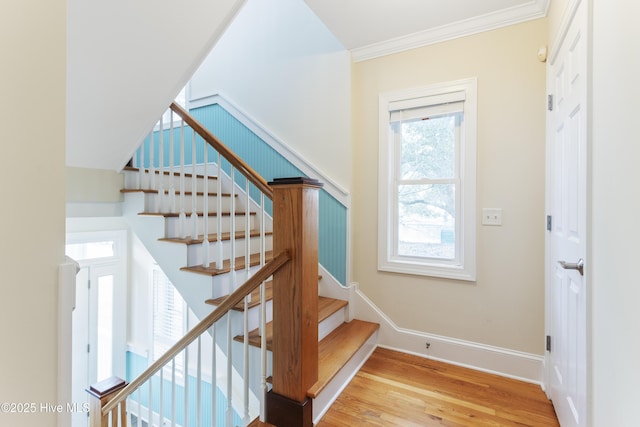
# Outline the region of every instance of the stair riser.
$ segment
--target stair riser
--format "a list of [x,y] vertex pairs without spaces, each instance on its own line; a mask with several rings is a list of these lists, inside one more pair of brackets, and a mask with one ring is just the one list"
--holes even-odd
[[[152,193],[146,193],[144,199],[144,206],[145,212],[156,213],[180,213],[180,208],[181,198],[179,194],[174,194],[173,197],[169,193],[162,196]],[[189,215],[193,210],[193,195],[184,195],[184,210]],[[231,196],[221,196],[222,212],[229,212],[231,209]],[[217,212],[217,196],[207,196],[209,212]],[[196,196],[196,212],[202,212],[204,209],[204,196]],[[240,208],[244,211],[244,206],[240,207],[236,199],[236,209]]]
[[[172,217],[168,218],[165,218],[165,238],[180,238],[181,236],[180,222],[178,217]],[[207,218],[208,228],[208,233],[216,233],[218,226],[218,216],[212,216]],[[239,215],[235,217],[235,231],[244,231],[246,228],[246,220],[244,215]],[[231,216],[222,216],[221,221],[222,232],[229,232],[231,225]],[[186,236],[192,236],[192,221],[190,216],[187,216],[185,223],[186,227]],[[197,220],[198,235],[203,235],[203,230],[204,218],[200,215]],[[249,215],[249,229],[253,229],[256,228],[255,215]]]
[[346,306],[345,306],[328,317],[319,323],[318,330],[318,340],[320,341],[328,335],[347,320],[347,310]]
[[[201,244],[188,245],[187,254],[187,266],[191,266],[203,264],[203,252]],[[235,240],[235,257],[246,256],[246,247],[245,238]],[[209,242],[209,262],[216,262],[217,254],[219,250],[219,242]],[[260,237],[252,237],[250,240],[250,254],[255,254],[260,252],[261,246],[261,241]],[[230,259],[231,255],[231,241],[222,241],[222,253],[223,259]],[[265,236],[265,242],[266,250],[268,251],[272,249],[272,236],[270,235]]]
[[[139,189],[137,188],[147,189],[151,188],[149,181],[151,176],[148,172],[143,175],[141,181],[138,172],[129,171],[125,171],[125,188],[130,189]],[[181,186],[179,172],[176,170],[173,177],[166,175],[161,178],[160,174],[156,172],[155,179],[155,185],[152,189],[157,189],[161,187],[165,189],[174,188],[176,192],[180,191]],[[186,192],[193,191],[193,184],[192,177],[186,176],[184,180],[184,187]],[[210,177],[208,184],[208,191],[213,192],[217,191],[217,179],[214,177]],[[204,180],[201,176],[196,179],[196,191],[202,192],[204,188]]]

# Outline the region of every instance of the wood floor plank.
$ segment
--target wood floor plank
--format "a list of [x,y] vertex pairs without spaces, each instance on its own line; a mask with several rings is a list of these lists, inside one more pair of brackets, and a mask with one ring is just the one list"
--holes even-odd
[[320,421],[316,427],[379,426],[470,426],[491,427],[506,426],[555,427],[559,426],[552,404],[538,385],[523,382],[385,349],[378,348]]

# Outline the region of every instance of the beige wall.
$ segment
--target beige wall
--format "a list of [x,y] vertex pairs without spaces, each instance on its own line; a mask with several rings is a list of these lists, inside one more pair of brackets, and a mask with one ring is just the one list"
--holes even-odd
[[110,170],[92,169],[67,167],[66,172],[66,202],[120,202],[124,199],[120,191],[124,186],[124,175],[120,173]]
[[[544,316],[544,196],[545,112],[545,65],[536,59],[537,49],[547,43],[547,21],[543,19],[355,64],[353,70],[353,97],[354,159],[352,239],[353,280],[360,283],[361,289],[400,327],[537,354],[543,354]],[[478,80],[478,169],[477,173],[478,221],[482,207],[503,207],[503,227],[477,226],[477,283],[377,272],[378,94],[383,92],[415,87],[476,76]]]
[[[0,321],[3,345],[0,360],[0,402],[57,403],[57,302],[58,266],[64,261],[65,221],[65,130],[66,4],[63,0],[12,0],[0,3],[0,50],[3,64],[0,76],[0,120],[3,124],[3,166],[0,170],[0,179],[2,183],[3,207],[0,214],[0,272]],[[0,426],[55,426],[57,414],[40,412],[38,406],[38,414],[0,414]]]
[[548,22],[548,33],[549,47],[551,47],[553,43],[556,38],[558,31],[570,2],[570,0],[554,0],[550,2],[547,16]]

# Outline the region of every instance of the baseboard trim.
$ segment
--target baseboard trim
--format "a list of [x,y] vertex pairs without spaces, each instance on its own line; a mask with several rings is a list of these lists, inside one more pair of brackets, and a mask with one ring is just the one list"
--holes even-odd
[[[543,379],[544,357],[542,356],[494,346],[402,328],[398,326],[375,305],[363,292],[358,289],[357,284],[351,284],[355,289],[349,304],[353,307],[355,318],[380,323],[379,338],[379,346],[427,358],[527,382],[543,386]],[[429,348],[425,347],[428,341]]]

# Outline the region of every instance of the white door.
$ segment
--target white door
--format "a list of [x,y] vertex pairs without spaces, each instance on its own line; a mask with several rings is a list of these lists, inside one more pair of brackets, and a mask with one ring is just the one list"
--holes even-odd
[[548,364],[547,381],[550,396],[562,427],[587,426],[587,384],[586,377],[587,295],[586,288],[589,263],[586,255],[587,205],[587,40],[587,6],[584,1],[578,1],[572,20],[561,35],[561,42],[550,59],[547,78],[547,85],[552,98],[550,102],[552,109],[548,114],[547,157],[547,197],[548,227],[546,261],[547,319],[548,347],[547,360]]

